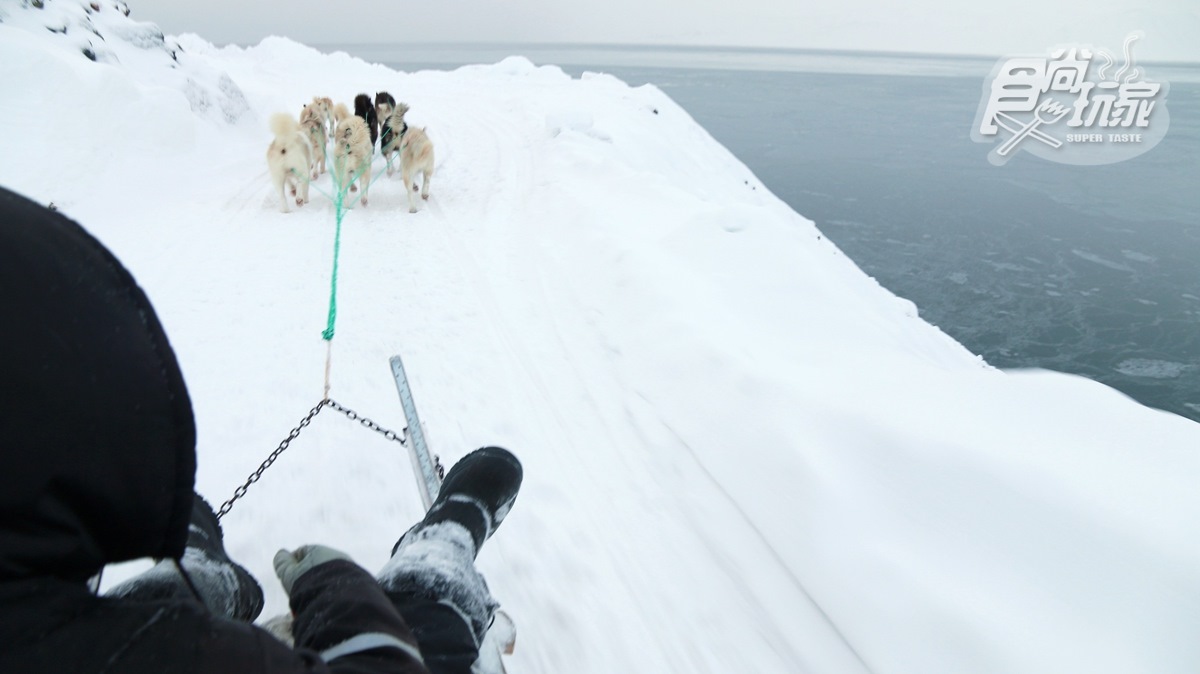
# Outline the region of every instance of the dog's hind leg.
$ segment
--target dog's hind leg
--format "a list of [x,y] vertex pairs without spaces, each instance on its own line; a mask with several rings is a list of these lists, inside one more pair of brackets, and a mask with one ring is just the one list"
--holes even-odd
[[303,185],[298,177],[294,176],[288,180],[291,182],[291,192],[295,199],[295,202],[298,207],[303,205],[305,201],[303,193],[302,194]]
[[363,186],[361,201],[361,204],[365,207],[368,202],[368,193],[371,180],[371,165],[369,162],[362,174],[361,178]]
[[402,164],[401,170],[402,179],[410,208],[409,213],[416,213],[417,209],[413,195],[416,190],[416,186],[413,182],[409,167]]
[[287,183],[286,179],[280,179],[276,180],[274,175],[272,178],[279,195],[280,203],[280,211],[283,213],[289,213],[288,198],[286,193]]
[[428,170],[422,171],[422,181],[421,196],[423,200],[428,200],[430,193],[430,185],[432,174],[432,169]]

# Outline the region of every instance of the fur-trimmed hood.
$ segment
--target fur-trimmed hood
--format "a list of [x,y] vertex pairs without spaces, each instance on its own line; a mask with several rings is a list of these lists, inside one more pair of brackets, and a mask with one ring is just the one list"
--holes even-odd
[[103,245],[71,220],[0,187],[0,316],[0,382],[4,403],[0,413],[0,582],[41,577],[83,580],[96,573],[104,564],[147,556],[177,558],[183,553],[192,505],[195,468],[195,428],[190,400],[175,356],[150,302],[129,273]]

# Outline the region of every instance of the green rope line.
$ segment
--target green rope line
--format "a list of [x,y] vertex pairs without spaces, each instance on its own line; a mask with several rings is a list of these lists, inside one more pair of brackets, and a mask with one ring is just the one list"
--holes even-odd
[[[364,171],[370,166],[370,162],[360,168],[345,184],[341,184],[338,177],[342,172],[336,156],[331,177],[335,189],[333,196],[327,195],[334,203],[336,215],[336,223],[330,297],[326,328],[322,333],[322,338],[327,342],[332,341],[335,334],[335,327],[337,312],[337,287],[340,252],[340,241],[343,219],[349,207],[355,205],[356,201],[352,200],[348,205],[346,201],[349,186],[359,179]],[[382,172],[376,174],[364,189],[360,190],[355,199],[361,199],[362,195],[384,174]],[[374,153],[373,147],[371,161],[373,163]],[[327,152],[323,146],[323,152]]]
[[337,211],[336,225],[330,297],[326,329],[322,333],[322,338],[326,341],[330,341],[334,338],[337,312],[337,284],[340,249],[340,240],[342,223],[344,214],[343,201],[343,190],[338,190],[335,200]]

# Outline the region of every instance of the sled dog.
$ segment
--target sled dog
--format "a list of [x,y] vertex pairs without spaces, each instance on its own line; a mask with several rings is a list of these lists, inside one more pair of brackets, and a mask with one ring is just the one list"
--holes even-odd
[[350,115],[340,122],[335,133],[333,158],[335,175],[339,189],[346,188],[349,193],[358,190],[358,185],[362,185],[361,204],[366,207],[368,200],[368,191],[371,179],[371,164],[373,153],[369,132],[365,122],[360,116]]
[[321,173],[326,173],[326,160],[327,142],[324,116],[316,103],[303,107],[300,117],[300,125],[303,131],[308,134],[308,138],[313,149],[312,157],[311,174],[312,179],[317,179]]
[[346,106],[342,103],[337,103],[333,109],[333,130],[330,135],[331,138],[336,135],[336,127],[345,119],[350,116],[350,114]]
[[369,137],[372,154],[378,135],[378,126],[375,109],[370,98],[367,94],[358,94],[355,98],[354,104],[355,108],[354,114],[362,118],[366,123],[369,130]]
[[395,135],[392,128],[389,123],[390,117],[395,108],[395,99],[387,92],[377,92],[375,99],[375,113],[380,126],[379,146],[381,153],[392,143]]
[[393,96],[386,92],[376,92],[375,103],[377,118],[382,124],[390,115],[394,109],[396,102]]
[[390,153],[398,151],[402,179],[408,198],[411,213],[417,213],[417,208],[413,194],[417,189],[414,179],[419,172],[423,178],[420,193],[423,200],[428,200],[431,179],[434,171],[434,148],[424,128],[412,128],[407,125],[404,118],[409,108],[405,103],[398,103],[388,121],[393,133],[393,143],[391,147],[384,147],[384,156],[389,159],[388,171],[391,175]]
[[312,162],[313,152],[307,133],[302,130],[297,120],[287,113],[277,113],[270,118],[270,127],[275,137],[267,151],[267,163],[272,182],[280,197],[282,212],[289,212],[288,199],[284,188],[290,188],[290,194],[295,198],[297,207],[309,201],[309,188],[308,175]]
[[322,118],[325,128],[327,137],[332,137],[336,129],[336,119],[334,115],[334,105],[332,101],[329,97],[314,97],[313,102]]

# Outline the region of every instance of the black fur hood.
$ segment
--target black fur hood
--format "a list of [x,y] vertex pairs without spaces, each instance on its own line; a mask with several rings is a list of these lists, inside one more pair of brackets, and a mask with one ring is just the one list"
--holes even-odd
[[175,355],[150,303],[131,275],[104,246],[71,220],[0,187],[0,455],[0,582],[50,576],[74,580],[85,580],[107,563],[150,556],[178,558],[183,551],[192,504],[195,467],[195,427],[189,398]]

